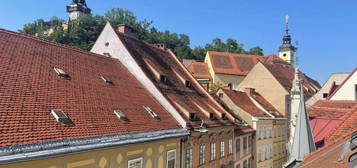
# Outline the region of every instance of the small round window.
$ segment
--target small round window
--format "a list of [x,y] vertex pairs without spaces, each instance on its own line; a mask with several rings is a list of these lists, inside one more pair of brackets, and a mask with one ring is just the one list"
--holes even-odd
[[109,42],[106,42],[105,45],[107,48],[109,46]]

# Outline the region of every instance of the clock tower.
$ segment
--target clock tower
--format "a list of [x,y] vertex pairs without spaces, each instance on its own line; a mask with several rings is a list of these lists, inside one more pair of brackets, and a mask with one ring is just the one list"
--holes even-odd
[[88,7],[85,0],[73,0],[71,4],[67,6],[67,11],[69,14],[70,21],[71,20],[75,20],[81,18],[86,14],[90,14],[91,13],[91,9],[89,8]]
[[285,18],[286,23],[286,27],[285,34],[283,38],[283,43],[279,48],[279,57],[292,65],[295,65],[296,62],[295,57],[295,53],[297,48],[294,47],[291,43],[291,37],[289,33],[288,23],[289,17],[287,14]]

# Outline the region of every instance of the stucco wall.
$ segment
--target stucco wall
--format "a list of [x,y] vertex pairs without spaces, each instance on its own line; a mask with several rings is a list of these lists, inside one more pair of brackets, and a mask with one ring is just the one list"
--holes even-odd
[[149,143],[136,144],[115,148],[92,151],[81,153],[68,155],[46,159],[23,162],[14,164],[10,164],[5,166],[0,166],[2,168],[127,168],[128,160],[143,158],[143,167],[148,168],[166,168],[166,162],[167,152],[171,150],[176,150],[176,167],[179,168],[180,166],[180,139],[166,139],[168,140],[157,141]]
[[235,88],[242,82],[245,77],[245,76],[234,75],[222,74],[218,74],[216,73],[213,78],[214,78],[215,83],[220,83],[224,86],[226,86],[230,83],[233,84],[233,85]]
[[287,111],[286,106],[286,96],[290,93],[288,93],[268,70],[260,63],[259,63],[254,66],[254,67],[249,73],[246,77],[238,86],[239,89],[251,88],[255,88],[258,93],[259,93],[273,105],[274,107],[285,115],[286,111]]
[[330,99],[331,100],[357,100],[357,97],[355,88],[357,84],[357,71],[354,71],[354,73],[352,75],[342,86]]

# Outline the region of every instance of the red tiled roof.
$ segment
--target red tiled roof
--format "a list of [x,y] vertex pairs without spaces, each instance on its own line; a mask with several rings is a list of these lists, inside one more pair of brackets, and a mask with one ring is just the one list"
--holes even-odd
[[189,64],[187,68],[196,79],[210,79],[212,78],[207,64],[203,62],[191,62],[193,63]]
[[[220,123],[221,125],[232,124],[225,121],[220,118],[220,114],[224,113],[229,116],[227,112],[215,102],[213,98],[209,97],[207,92],[200,86],[186,69],[169,50],[164,50],[147,43],[123,34],[119,32],[117,32],[118,37],[122,40],[125,46],[141,68],[156,86],[176,108],[183,116],[189,122],[187,113],[185,114],[174,104],[177,103],[184,108],[185,107],[191,112],[196,114],[207,123],[213,123],[207,125],[210,126],[215,126]],[[166,76],[166,82],[160,82],[145,62],[145,58],[150,61],[155,70]],[[218,119],[217,123],[214,123],[207,118],[210,112],[211,113],[215,114]],[[187,87],[184,82],[189,80],[193,86]],[[205,111],[203,111],[196,106],[198,105]]]
[[230,74],[235,75],[247,75],[257,62],[264,62],[264,57],[255,55],[237,54],[223,52],[209,51],[208,50],[208,54],[211,60],[213,69],[216,73]]
[[[46,41],[33,37],[0,29],[0,131],[0,147],[49,141],[129,133],[178,128],[180,127],[176,121],[127,70],[118,60],[109,58],[66,46]],[[61,109],[67,114],[73,123],[72,125],[67,125],[57,122],[50,112],[51,109]],[[54,72],[53,67],[59,67],[69,74],[70,79],[61,78]],[[130,121],[120,121],[113,112],[116,108],[122,110]],[[154,119],[144,110],[143,105],[150,106],[159,116],[160,120]],[[102,75],[109,76],[114,83],[113,85],[105,83],[100,77]]]
[[[222,89],[224,92],[235,104],[236,105],[251,115],[257,117],[270,117],[270,116],[260,109],[259,109],[245,92],[231,90],[229,89],[222,88]],[[262,97],[260,98],[258,99],[265,99],[258,94],[259,93],[255,93],[255,95],[251,97],[253,98],[254,96],[256,100],[256,97]],[[267,106],[271,106],[274,110],[275,108],[270,105]]]
[[331,99],[339,90],[342,86],[343,87],[344,84],[351,78],[354,73],[357,73],[357,66],[349,75],[340,85],[337,85],[339,86],[335,89],[334,89],[332,93],[328,95],[327,99]]
[[310,123],[312,131],[314,137],[314,141],[315,143],[320,141],[324,139],[334,128],[342,122],[342,119],[335,119],[327,118],[317,117],[310,120]]
[[[291,90],[294,78],[295,70],[292,66],[284,64],[276,63],[271,63],[265,63],[264,65],[279,82],[289,93]],[[304,93],[308,100],[308,98],[309,98],[318,92],[321,87],[319,83],[316,81],[310,78],[304,74],[300,72],[299,75],[301,80],[302,79],[303,81]]]

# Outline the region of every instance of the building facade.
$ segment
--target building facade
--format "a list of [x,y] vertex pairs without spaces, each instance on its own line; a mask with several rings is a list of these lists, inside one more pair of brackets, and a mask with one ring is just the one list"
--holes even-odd
[[332,100],[357,100],[357,68],[355,68],[345,80],[338,86],[332,91],[330,95],[328,95],[327,99]]
[[247,124],[251,125],[254,130],[256,130],[256,137],[252,138],[253,148],[253,155],[255,158],[252,163],[255,167],[260,168],[267,167],[271,168],[280,167],[285,163],[287,155],[286,151],[287,135],[287,119],[282,117],[280,113],[268,102],[259,94],[254,91],[254,89],[247,89],[246,92],[235,91],[228,88],[222,88],[216,93],[221,99],[229,108],[243,119]]

